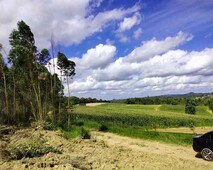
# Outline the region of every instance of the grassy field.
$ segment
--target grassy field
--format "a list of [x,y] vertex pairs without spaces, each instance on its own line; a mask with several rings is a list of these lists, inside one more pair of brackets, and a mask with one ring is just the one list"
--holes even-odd
[[96,107],[77,106],[74,112],[74,118],[83,118],[101,123],[112,123],[116,124],[132,126],[136,126],[150,128],[159,128],[178,127],[182,127],[205,126],[213,126],[213,113],[209,112],[207,106],[198,106],[196,115],[191,115],[184,113],[184,106],[178,105],[137,105],[115,104],[103,104],[105,105],[94,106]]
[[192,137],[194,135],[193,132],[190,134],[179,133],[163,132],[159,132],[155,130],[158,128],[182,127],[186,127],[192,129],[198,126],[213,126],[213,114],[209,112],[207,106],[197,106],[197,111],[195,115],[191,115],[184,113],[184,105],[137,105],[115,104],[104,104],[93,107],[83,106],[76,106],[73,114],[73,122],[74,124],[71,131],[67,132],[68,139],[79,135],[82,127],[88,129],[93,128],[97,130],[103,125],[107,126],[109,132],[116,133],[122,135],[136,138],[140,138],[165,142],[183,145],[191,145]]

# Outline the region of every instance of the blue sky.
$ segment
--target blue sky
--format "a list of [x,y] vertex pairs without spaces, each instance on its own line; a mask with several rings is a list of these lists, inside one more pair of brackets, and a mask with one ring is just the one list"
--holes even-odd
[[[213,92],[213,0],[130,0],[126,1],[122,0],[51,0],[47,1],[39,0],[34,0],[30,1],[24,0],[17,1],[13,0],[0,0],[3,15],[0,16],[0,42],[9,50],[8,36],[19,20],[24,20],[31,28],[35,36],[37,46],[40,48],[50,48],[50,38],[53,33],[56,47],[66,54],[70,59],[76,62],[76,75],[70,83],[70,87],[73,95],[80,97],[93,97],[107,99],[137,97],[179,93],[198,92]],[[65,84],[65,92],[67,88]]]
[[136,4],[140,4],[140,9],[138,12],[141,14],[142,20],[139,25],[135,26],[130,30],[124,33],[130,39],[133,33],[133,32],[139,28],[141,28],[143,33],[138,39],[131,40],[125,43],[120,42],[112,30],[116,30],[117,26],[117,21],[116,23],[112,23],[101,32],[96,33],[85,41],[80,44],[65,48],[64,49],[68,55],[80,55],[87,51],[87,49],[91,48],[95,46],[100,43],[102,43],[108,39],[115,41],[116,45],[119,47],[118,56],[124,56],[135,47],[140,45],[142,41],[146,41],[155,37],[158,39],[162,39],[168,36],[173,36],[180,31],[186,32],[190,33],[194,35],[194,39],[189,43],[183,45],[180,49],[191,50],[201,50],[208,47],[212,47],[213,45],[212,36],[213,22],[213,2],[210,0],[205,0],[201,2],[200,0],[190,0],[186,1],[182,0],[177,1],[175,0],[146,0],[142,1],[134,0],[128,1],[117,0],[113,1],[104,1],[95,13],[116,8],[126,8],[134,6]]

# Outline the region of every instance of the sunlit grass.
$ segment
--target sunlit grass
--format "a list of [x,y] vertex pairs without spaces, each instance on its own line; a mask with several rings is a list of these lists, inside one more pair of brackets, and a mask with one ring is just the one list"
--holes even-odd
[[206,106],[197,106],[197,112],[195,115],[191,115],[184,113],[184,109],[185,109],[184,105],[138,105],[116,104],[105,104],[99,106],[93,107],[79,106],[75,108],[74,114],[76,118],[84,118],[101,123],[105,122],[123,125],[134,126],[154,128],[180,127],[206,126],[213,126],[213,115],[208,112]]
[[[160,132],[153,130],[151,130],[144,128],[129,126],[120,126],[112,123],[105,124],[106,127],[107,125],[108,131],[109,132],[114,133],[119,135],[124,136],[141,139],[148,140],[158,141],[161,142],[173,144],[182,145],[188,146],[191,145],[192,139],[193,134],[178,133]],[[94,121],[90,121],[86,119],[80,119],[76,122],[83,122],[83,124],[84,125],[80,126],[73,125],[70,131],[65,132],[67,138],[73,138],[77,137],[81,135],[81,128],[83,127],[88,130],[90,129],[94,129],[98,131],[102,124]]]

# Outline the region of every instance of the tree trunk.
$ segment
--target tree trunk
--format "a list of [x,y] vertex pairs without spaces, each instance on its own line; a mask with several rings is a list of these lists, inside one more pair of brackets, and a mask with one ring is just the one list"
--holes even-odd
[[2,72],[3,79],[4,83],[4,90],[5,98],[6,112],[7,116],[9,116],[9,105],[8,98],[7,83],[6,76],[4,70],[4,61],[2,56],[0,56],[1,57],[0,60],[1,60],[0,63],[1,61],[0,65]]
[[70,113],[71,115],[70,110],[70,95],[69,82],[68,76],[65,78],[67,78],[67,82],[68,92],[68,107],[67,111],[68,113],[67,112],[68,116],[68,129],[70,127],[71,123],[69,122],[71,122],[70,118],[71,120],[71,116]]

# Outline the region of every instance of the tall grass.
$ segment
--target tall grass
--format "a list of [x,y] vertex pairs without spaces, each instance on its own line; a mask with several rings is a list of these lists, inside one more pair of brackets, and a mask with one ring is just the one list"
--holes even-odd
[[[116,134],[129,137],[143,139],[148,140],[159,141],[161,142],[187,146],[191,145],[192,139],[193,134],[175,133],[161,132],[150,130],[145,128],[128,126],[121,126],[116,124],[110,123],[104,125],[106,126],[108,132],[116,133]],[[82,135],[81,132],[82,127],[88,130],[92,128],[93,129],[99,130],[102,126],[103,124],[92,121],[85,119],[80,119],[76,122],[83,122],[83,125],[81,126],[75,126],[77,125],[72,126],[71,130],[66,132],[65,133],[67,138],[74,138]]]

